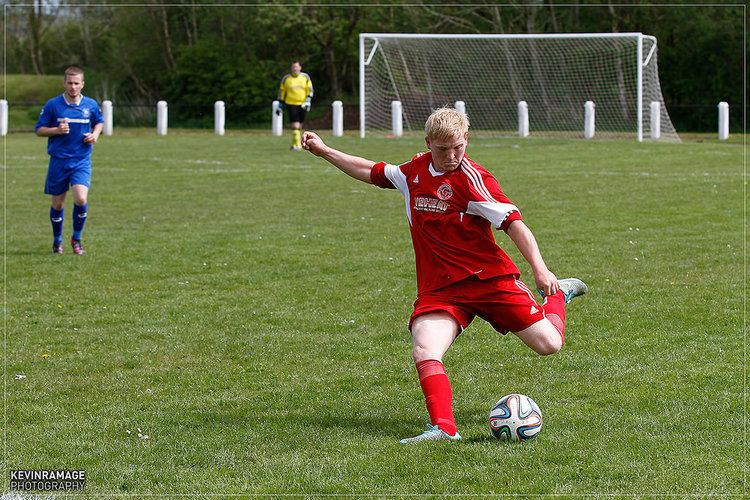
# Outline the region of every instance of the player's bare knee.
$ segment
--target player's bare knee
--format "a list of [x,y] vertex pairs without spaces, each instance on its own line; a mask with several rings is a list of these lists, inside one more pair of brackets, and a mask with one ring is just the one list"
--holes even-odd
[[538,343],[533,347],[534,351],[543,356],[546,356],[558,353],[561,349],[563,344],[561,338],[553,336],[547,335],[542,337]]
[[435,349],[424,343],[420,342],[420,337],[413,337],[413,344],[411,353],[414,363],[418,362],[423,361],[427,359],[435,359]]
[[429,359],[442,360],[442,354],[441,354],[433,349],[429,349],[425,347],[421,346],[415,345],[412,350],[412,358],[415,363],[418,363]]
[[417,363],[426,359],[426,352],[423,348],[415,346],[414,346],[411,353],[413,361]]

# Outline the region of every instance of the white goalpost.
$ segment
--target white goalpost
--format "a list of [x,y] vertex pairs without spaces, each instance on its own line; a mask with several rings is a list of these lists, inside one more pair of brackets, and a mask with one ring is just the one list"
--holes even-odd
[[470,118],[473,134],[496,136],[518,135],[520,102],[525,103],[528,120],[528,135],[543,137],[589,137],[593,132],[593,123],[587,123],[587,109],[595,105],[595,137],[646,139],[680,142],[665,107],[659,83],[656,38],[640,33],[611,33],[492,35],[362,33],[359,38],[360,100],[360,138],[368,132],[389,133],[393,122],[392,101],[400,102],[403,131],[421,131],[425,120],[434,108],[462,101]]

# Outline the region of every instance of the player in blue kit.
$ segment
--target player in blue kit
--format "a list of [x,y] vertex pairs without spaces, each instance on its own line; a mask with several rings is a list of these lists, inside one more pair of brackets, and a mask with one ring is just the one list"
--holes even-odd
[[51,195],[50,219],[53,231],[53,254],[63,254],[62,235],[64,215],[64,203],[68,189],[72,189],[74,198],[72,247],[75,254],[80,255],[84,253],[82,242],[82,233],[88,210],[87,200],[91,177],[91,152],[103,128],[103,119],[98,103],[93,99],[83,96],[81,92],[84,86],[84,72],[80,67],[71,66],[64,71],[64,93],[47,101],[35,126],[35,132],[39,137],[49,137],[47,149],[50,158],[44,193]]

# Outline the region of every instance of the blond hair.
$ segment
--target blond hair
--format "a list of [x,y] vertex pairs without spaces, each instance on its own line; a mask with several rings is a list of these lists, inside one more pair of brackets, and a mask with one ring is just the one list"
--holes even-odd
[[444,106],[434,111],[427,119],[425,125],[425,133],[427,138],[431,140],[449,140],[459,136],[462,137],[468,133],[469,125],[469,120],[467,115],[449,106]]
[[83,78],[84,74],[84,73],[83,69],[77,66],[69,66],[64,72],[64,77],[76,75],[81,75]]

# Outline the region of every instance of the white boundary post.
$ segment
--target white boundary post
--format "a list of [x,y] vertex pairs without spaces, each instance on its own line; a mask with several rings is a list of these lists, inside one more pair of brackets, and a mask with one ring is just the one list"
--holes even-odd
[[529,137],[529,126],[528,105],[526,101],[520,101],[518,104],[518,135],[521,137]]
[[0,136],[6,136],[8,132],[8,101],[4,99],[0,99]]
[[110,100],[106,100],[102,102],[102,113],[104,122],[103,127],[103,134],[106,136],[113,136],[113,105]]
[[722,101],[718,105],[719,115],[718,138],[720,140],[724,140],[728,139],[729,135],[729,106],[727,102]]
[[456,101],[454,107],[457,111],[461,113],[466,114],[466,109],[465,102],[463,101]]
[[163,136],[167,135],[168,123],[168,105],[166,101],[161,100],[157,102],[157,135]]
[[391,105],[392,111],[392,132],[394,136],[399,137],[403,135],[402,103],[399,101],[392,101]]
[[584,105],[585,110],[584,131],[584,137],[587,139],[592,139],[595,134],[595,105],[593,101],[586,101]]
[[343,105],[342,101],[338,100],[332,103],[332,134],[338,137],[343,136]]
[[656,101],[652,101],[650,104],[650,136],[652,140],[659,140],[661,136],[661,126],[660,119],[661,117],[660,102]]
[[214,107],[214,130],[216,135],[223,136],[225,135],[225,102],[220,100],[215,102]]
[[278,100],[274,100],[272,104],[272,136],[283,136],[283,112],[278,112],[280,104]]

